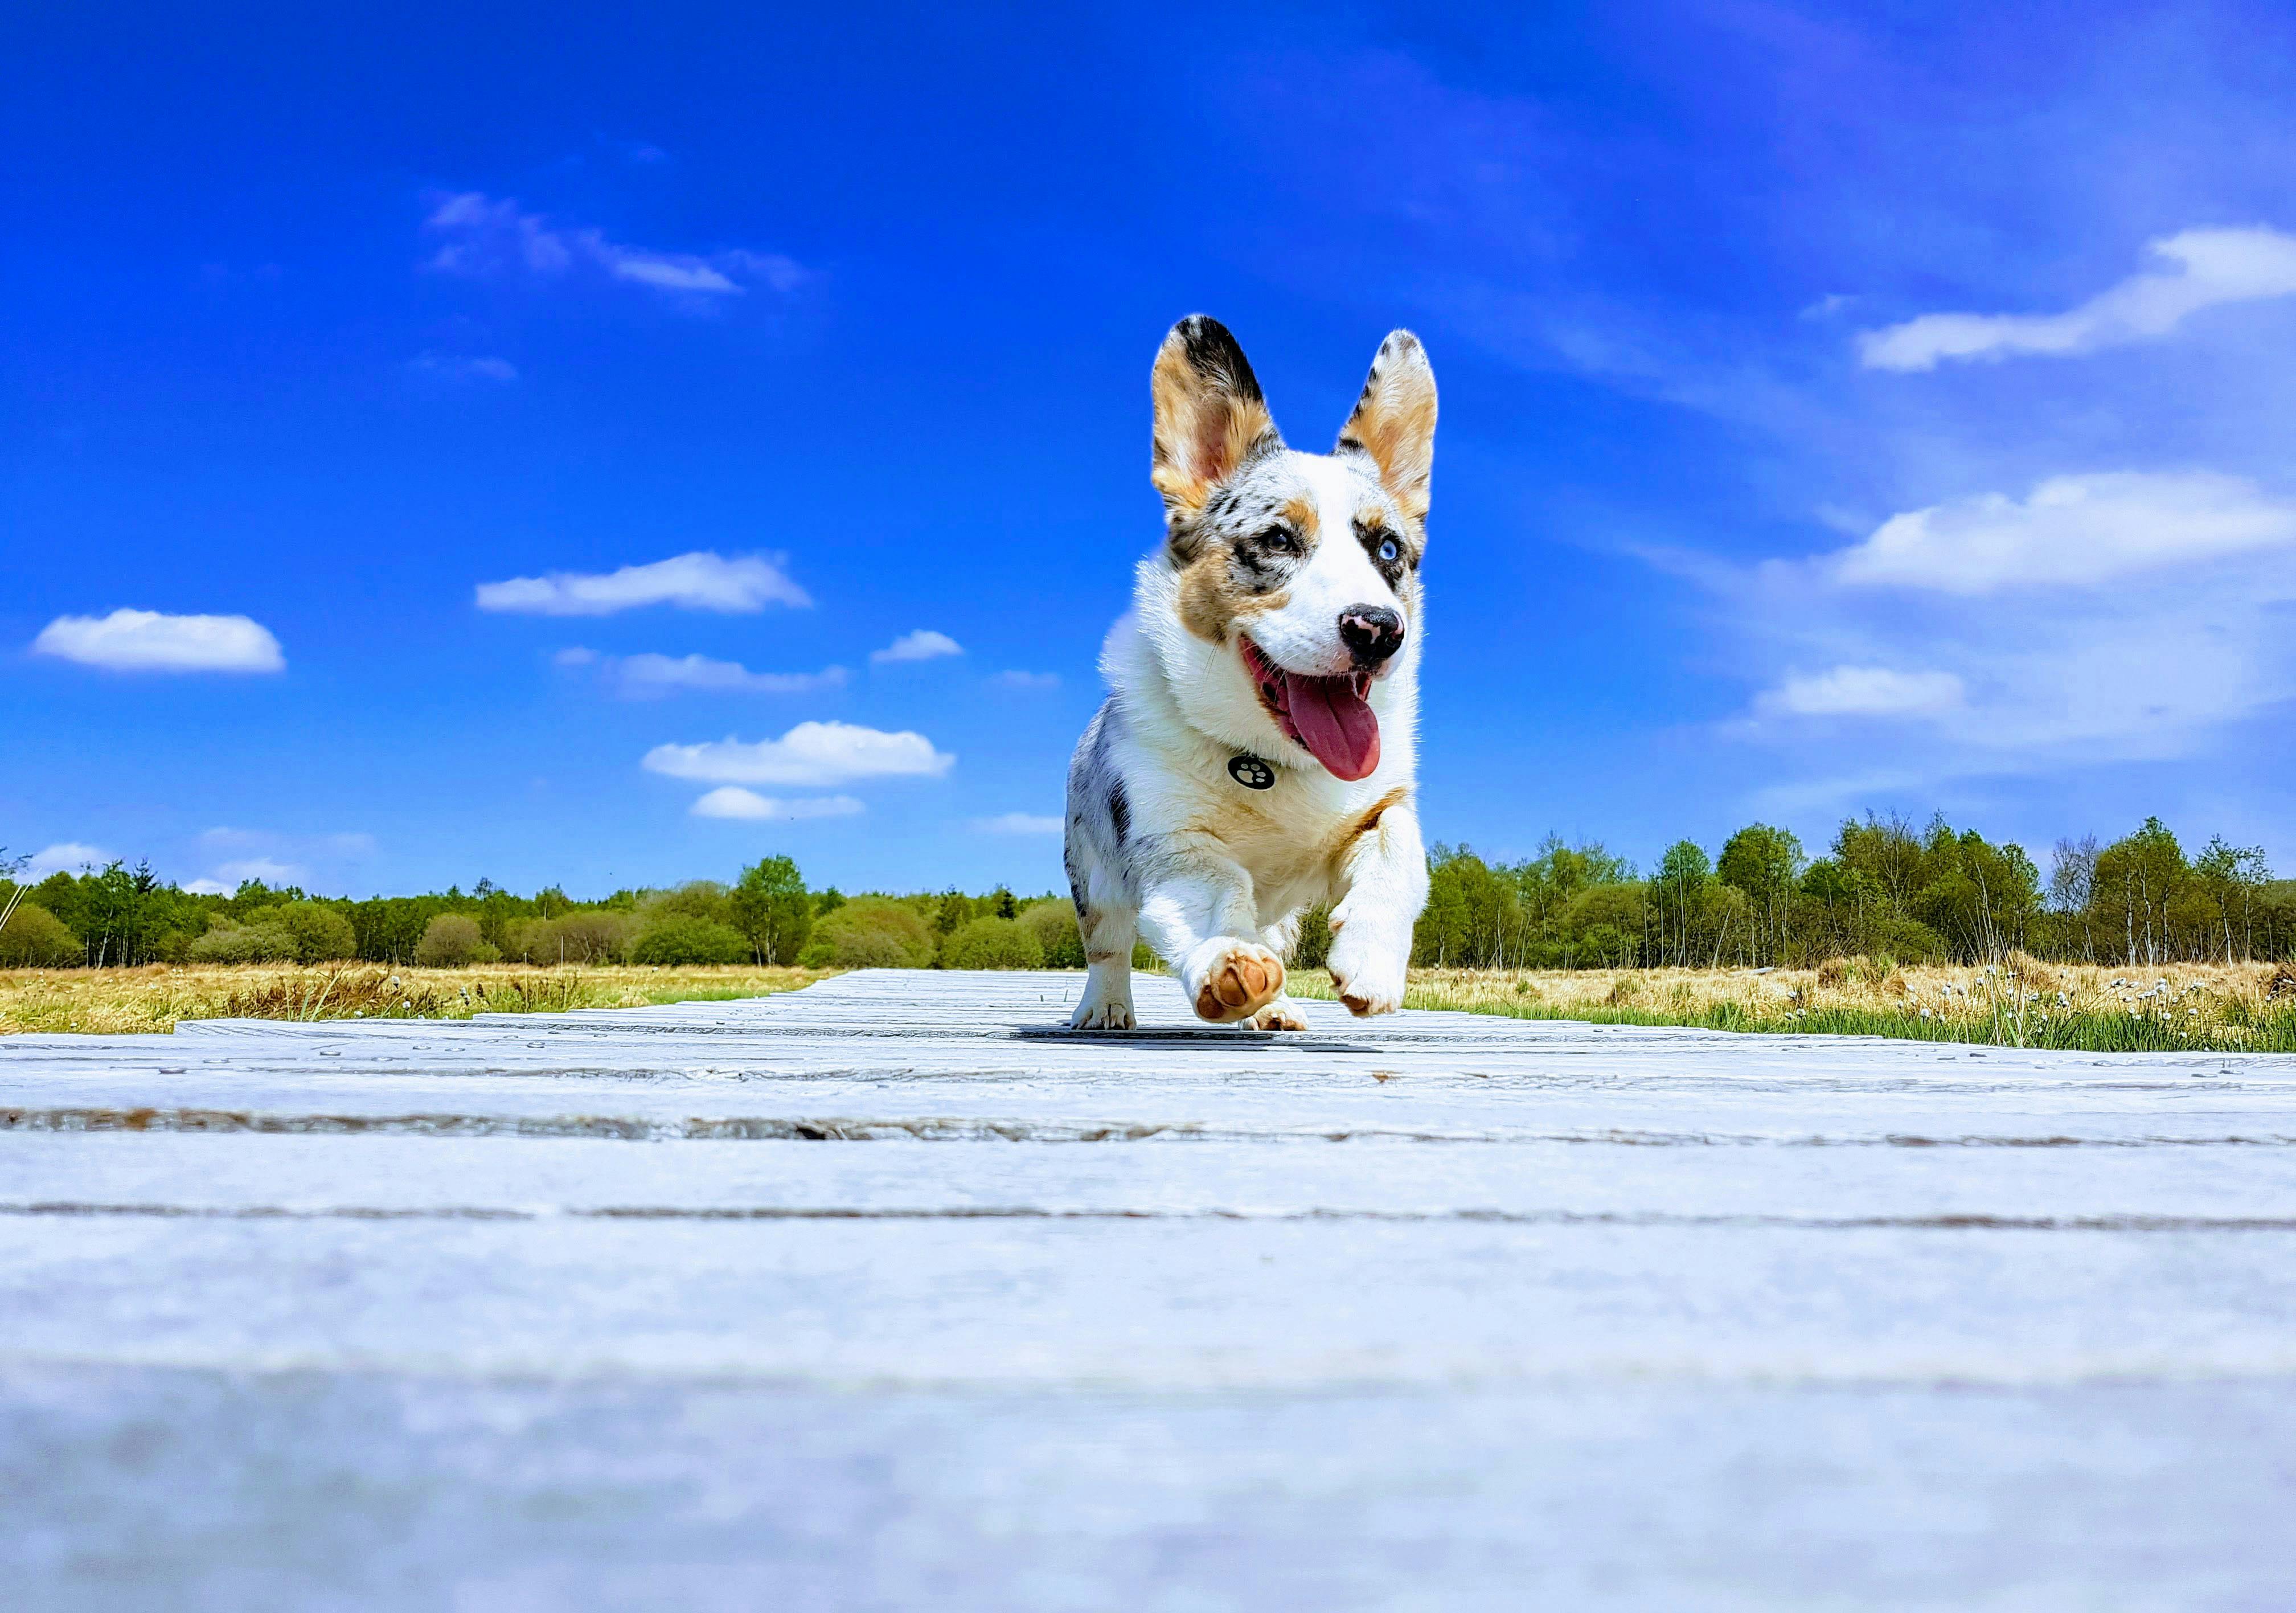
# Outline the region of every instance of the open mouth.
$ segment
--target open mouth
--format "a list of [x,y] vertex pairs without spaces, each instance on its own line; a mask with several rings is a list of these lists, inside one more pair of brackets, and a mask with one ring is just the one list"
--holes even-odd
[[1265,708],[1289,738],[1308,751],[1336,778],[1351,781],[1368,777],[1378,766],[1381,751],[1378,720],[1367,703],[1374,678],[1368,671],[1323,678],[1292,672],[1275,664],[1248,636],[1238,634],[1241,655]]

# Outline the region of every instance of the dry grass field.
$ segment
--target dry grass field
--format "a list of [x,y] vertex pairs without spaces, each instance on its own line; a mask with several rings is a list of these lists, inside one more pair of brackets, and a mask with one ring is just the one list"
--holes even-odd
[[[1569,971],[1414,970],[1408,1006],[1550,1018],[1776,1033],[1873,1034],[2016,1046],[2117,1049],[2296,1051],[2296,972],[2284,966],[2169,965],[2148,969],[2052,966],[2014,954],[2003,966],[1890,968],[1844,959],[1814,970],[1601,969]],[[753,997],[800,987],[836,971],[737,966],[479,966],[452,970],[356,965],[152,966],[135,969],[0,970],[0,1034],[36,1032],[167,1033],[181,1019],[242,1016],[301,1020],[359,1017],[464,1017],[481,1011],[557,1011]],[[1332,998],[1328,975],[1294,970],[1292,990],[1301,997]]]
[[603,966],[569,967],[502,965],[434,969],[354,964],[309,966],[258,965],[148,966],[129,969],[0,970],[0,1034],[54,1032],[114,1033],[167,1033],[184,1018],[250,1017],[303,1020],[360,1017],[466,1017],[477,1012],[559,1011],[755,997],[806,985],[835,971],[740,966]]
[[[1816,969],[1734,970],[1657,969],[1533,971],[1414,969],[1406,996],[1407,1006],[1606,1023],[1695,1025],[1751,1032],[1882,1035],[1999,1045],[2113,1050],[2296,1050],[2296,970],[2284,965],[2166,965],[2143,969],[2051,965],[2014,952],[2000,966],[1887,967],[1855,959],[1833,960]],[[1303,970],[1294,972],[1292,990],[1304,997],[1331,998],[1328,975]]]

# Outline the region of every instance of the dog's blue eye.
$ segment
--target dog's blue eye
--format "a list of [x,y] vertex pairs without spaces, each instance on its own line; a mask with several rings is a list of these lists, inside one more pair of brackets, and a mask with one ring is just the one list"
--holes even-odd
[[1378,554],[1380,560],[1391,564],[1400,559],[1401,552],[1399,545],[1394,538],[1390,537],[1383,540],[1379,547]]

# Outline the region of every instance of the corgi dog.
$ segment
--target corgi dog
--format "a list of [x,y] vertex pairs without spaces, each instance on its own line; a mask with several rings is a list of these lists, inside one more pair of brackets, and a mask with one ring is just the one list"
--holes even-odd
[[1170,330],[1152,365],[1152,481],[1166,506],[1166,540],[1137,566],[1134,605],[1108,635],[1101,665],[1112,692],[1079,740],[1069,770],[1065,860],[1090,969],[1073,1028],[1132,1029],[1131,961],[1136,936],[1168,963],[1200,1019],[1263,1030],[1306,1028],[1285,991],[1286,962],[1308,909],[1328,903],[1332,937],[1327,962],[1341,1000],[1358,1016],[1396,1010],[1429,881],[1413,797],[1423,552],[1438,393],[1421,342],[1403,329],[1387,336],[1331,455],[1300,452],[1284,445],[1243,350],[1218,321],[1195,315]]

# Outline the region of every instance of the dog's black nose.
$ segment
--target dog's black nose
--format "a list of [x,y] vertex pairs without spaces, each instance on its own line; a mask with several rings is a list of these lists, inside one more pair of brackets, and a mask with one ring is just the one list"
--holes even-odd
[[1395,654],[1405,640],[1405,626],[1398,613],[1389,607],[1356,604],[1341,613],[1339,619],[1340,634],[1360,667],[1382,664]]

